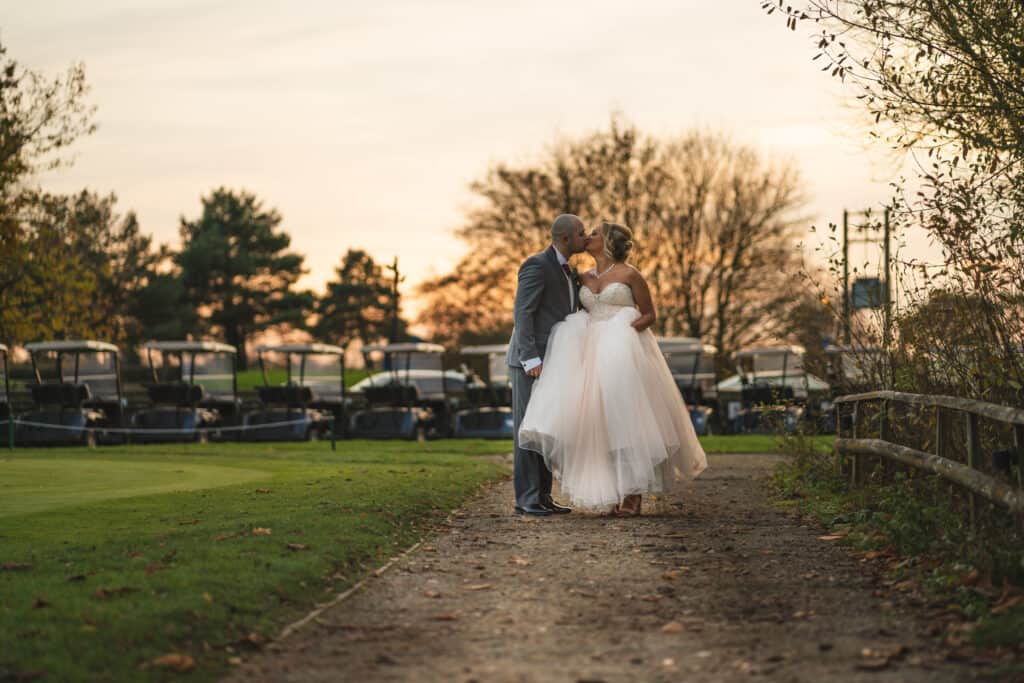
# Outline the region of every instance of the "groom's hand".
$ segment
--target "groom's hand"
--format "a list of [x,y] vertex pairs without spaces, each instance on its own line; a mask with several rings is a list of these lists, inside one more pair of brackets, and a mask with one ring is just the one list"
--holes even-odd
[[536,379],[541,375],[542,367],[543,369],[543,364],[541,364],[527,371],[526,374],[532,378]]

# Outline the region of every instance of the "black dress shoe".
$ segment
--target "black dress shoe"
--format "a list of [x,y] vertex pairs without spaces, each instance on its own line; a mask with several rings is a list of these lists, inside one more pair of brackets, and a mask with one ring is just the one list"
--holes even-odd
[[548,510],[554,514],[566,514],[572,512],[572,509],[567,507],[562,506],[554,502],[553,499],[549,499],[541,503],[541,506]]
[[529,505],[515,507],[515,513],[523,515],[546,516],[553,514],[553,512],[539,504],[527,504]]

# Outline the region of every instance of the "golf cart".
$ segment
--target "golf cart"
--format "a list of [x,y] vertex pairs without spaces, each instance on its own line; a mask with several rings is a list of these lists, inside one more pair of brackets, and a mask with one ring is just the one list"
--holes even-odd
[[806,371],[803,364],[804,350],[801,346],[765,346],[742,349],[736,354],[737,374],[718,383],[719,401],[734,433],[783,430],[793,432],[802,420],[812,419],[817,410],[809,409],[815,397],[827,395],[829,385]]
[[462,349],[462,354],[484,371],[467,378],[466,395],[468,407],[455,413],[455,437],[509,439],[513,438],[513,418],[511,406],[512,397],[508,369],[506,362],[507,344],[469,346]]
[[234,346],[210,341],[156,341],[143,344],[151,374],[152,382],[146,386],[151,405],[133,414],[133,426],[141,431],[132,438],[142,442],[207,441],[211,431],[218,437],[217,428],[237,424],[241,405],[237,393],[237,380],[235,370],[236,350]]
[[[35,382],[29,386],[35,409],[17,418],[16,441],[20,445],[40,444],[93,446],[99,441],[115,444],[124,440],[120,433],[105,433],[105,429],[126,428],[126,406],[122,393],[118,347],[105,342],[84,340],[80,341],[54,341],[28,344],[25,348],[30,354]],[[44,380],[44,373],[50,376]]]
[[[312,344],[285,344],[261,346],[257,350],[264,385],[257,387],[261,408],[245,416],[245,439],[255,441],[302,441],[315,440],[327,434],[334,424],[335,435],[345,432],[345,376],[344,349],[337,346],[316,343]],[[271,385],[267,371],[275,359],[286,369],[285,384]]]
[[822,401],[822,430],[826,432],[836,432],[835,416],[832,406],[832,399],[842,395],[868,392],[881,388],[885,359],[881,347],[851,346],[841,346],[830,344],[825,349],[828,378],[831,389],[829,400]]
[[[2,378],[0,378],[0,421],[7,421],[11,419],[13,413],[10,402],[10,394],[8,364],[8,348],[4,345],[0,343],[0,374],[2,374]],[[6,433],[10,425],[6,425],[2,433]]]
[[363,350],[367,368],[381,368],[352,387],[350,393],[364,399],[365,407],[351,415],[350,435],[357,438],[394,438],[417,439],[450,436],[453,429],[453,417],[459,404],[458,397],[465,394],[466,380],[464,373],[443,369],[444,348],[439,345],[419,342],[366,346]]
[[717,402],[715,359],[717,350],[714,346],[703,344],[698,338],[657,338],[658,345],[671,371],[676,384],[688,409],[694,428],[698,435],[709,435],[713,430],[712,420]]

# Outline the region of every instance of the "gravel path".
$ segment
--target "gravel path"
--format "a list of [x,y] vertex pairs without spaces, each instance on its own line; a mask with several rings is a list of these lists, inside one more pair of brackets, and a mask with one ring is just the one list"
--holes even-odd
[[302,629],[235,668],[232,681],[570,681],[729,681],[765,677],[780,681],[970,681],[978,672],[967,664],[949,661],[927,634],[926,608],[876,590],[876,580],[857,559],[821,536],[821,529],[806,525],[772,507],[762,480],[776,461],[775,456],[710,456],[710,469],[680,496],[647,504],[644,517],[619,519],[580,514],[538,519],[512,516],[510,483],[493,486],[453,517],[449,527],[342,603],[330,608]]

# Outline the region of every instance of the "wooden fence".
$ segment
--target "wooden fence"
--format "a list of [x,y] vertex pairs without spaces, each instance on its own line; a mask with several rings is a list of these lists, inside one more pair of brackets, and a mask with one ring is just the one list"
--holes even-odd
[[[983,499],[1006,509],[1020,521],[1024,518],[1024,491],[1021,480],[1021,471],[1024,466],[1024,410],[956,397],[912,394],[892,391],[877,391],[840,397],[834,400],[838,435],[835,446],[839,454],[850,458],[851,485],[858,486],[864,482],[870,457],[885,463],[897,463],[935,474],[968,491],[972,526],[976,522],[979,505]],[[894,443],[893,435],[897,404],[935,410],[935,433],[931,443],[934,453]],[[985,472],[992,469],[982,452],[979,421],[983,418],[1008,427],[1011,432],[1012,445],[999,453],[1007,461],[1001,473]],[[877,431],[871,424],[873,434],[869,435],[863,419],[865,408],[877,405]],[[954,419],[963,419],[963,441],[953,440]],[[955,448],[966,455],[960,460],[950,457]],[[1015,460],[1015,469],[1010,465]]]

